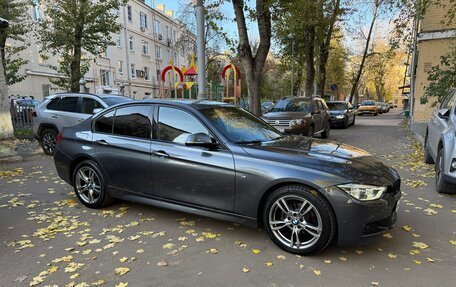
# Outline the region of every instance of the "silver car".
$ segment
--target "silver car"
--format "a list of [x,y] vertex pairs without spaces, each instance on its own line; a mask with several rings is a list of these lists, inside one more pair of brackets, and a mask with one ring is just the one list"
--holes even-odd
[[439,108],[433,112],[426,131],[425,142],[424,161],[427,163],[435,163],[436,177],[436,188],[439,193],[448,193],[452,194],[456,193],[456,90],[452,89],[444,96]]
[[76,125],[88,118],[93,114],[110,106],[120,103],[133,100],[127,97],[109,94],[104,95],[69,93],[64,93],[47,97],[41,104],[36,107],[33,116],[33,132],[34,136],[39,142],[44,152],[49,155],[53,155],[55,151],[56,141],[56,137],[63,127]]

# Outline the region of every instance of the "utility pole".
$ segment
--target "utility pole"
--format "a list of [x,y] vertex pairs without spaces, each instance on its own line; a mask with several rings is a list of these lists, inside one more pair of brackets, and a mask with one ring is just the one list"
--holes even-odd
[[203,4],[204,0],[197,0],[196,3],[197,25],[197,55],[198,77],[198,99],[207,99],[206,88],[206,82],[205,61],[205,26],[204,28],[205,21],[204,8]]

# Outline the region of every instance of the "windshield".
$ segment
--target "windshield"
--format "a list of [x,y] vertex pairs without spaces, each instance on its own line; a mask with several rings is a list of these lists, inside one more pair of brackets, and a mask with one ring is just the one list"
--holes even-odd
[[270,112],[302,112],[309,113],[311,110],[311,104],[309,99],[287,99],[279,101],[273,108],[272,108]]
[[220,132],[232,142],[239,143],[246,143],[265,142],[280,138],[283,135],[274,128],[258,118],[244,110],[234,107],[217,107],[215,108],[206,109],[200,110],[204,115]]
[[363,101],[361,104],[361,106],[376,106],[376,105],[375,101]]
[[105,97],[101,99],[109,106],[112,106],[118,104],[129,101],[132,101],[132,99],[127,97],[121,97],[118,96],[114,97]]
[[342,111],[347,109],[346,104],[344,103],[331,102],[327,102],[327,107],[328,105],[329,110],[338,110]]

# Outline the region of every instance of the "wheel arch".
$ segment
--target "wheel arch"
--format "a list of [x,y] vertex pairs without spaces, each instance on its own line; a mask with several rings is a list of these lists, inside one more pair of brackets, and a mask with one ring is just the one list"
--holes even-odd
[[73,174],[75,169],[78,165],[84,161],[90,160],[94,162],[99,166],[100,166],[100,170],[104,173],[104,172],[97,160],[93,157],[86,154],[82,155],[79,155],[75,157],[70,166],[70,181],[72,186],[74,184],[73,179],[74,181]]
[[38,129],[38,135],[41,136],[42,131],[46,129],[53,129],[57,131],[58,133],[59,131],[56,125],[48,123],[41,123]]

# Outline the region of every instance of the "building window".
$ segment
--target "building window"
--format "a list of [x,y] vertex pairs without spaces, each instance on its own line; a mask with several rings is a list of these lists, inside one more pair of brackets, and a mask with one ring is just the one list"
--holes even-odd
[[34,0],[32,1],[33,7],[33,18],[36,22],[37,21],[41,20],[41,12],[39,2],[39,0]]
[[131,76],[132,78],[136,78],[136,69],[135,64],[131,64],[131,69],[130,73],[131,71]]
[[154,20],[154,33],[156,34],[160,34],[160,22],[158,20]]
[[129,5],[127,5],[127,13],[128,21],[132,22],[132,7]]
[[147,14],[146,14],[142,12],[140,12],[140,24],[141,30],[143,30],[144,31],[148,29],[148,21]]
[[101,56],[105,58],[109,58],[108,49],[108,47],[103,47],[101,51]]
[[144,80],[149,81],[150,81],[150,69],[148,67],[144,67]]
[[120,33],[117,33],[116,36],[116,45],[117,47],[121,47],[122,46],[121,43],[121,37]]
[[161,47],[159,46],[155,46],[155,57],[159,59],[161,59]]
[[130,36],[129,39],[129,47],[130,51],[134,51],[134,45],[133,36]]
[[165,26],[165,28],[167,40],[170,39],[169,28],[168,26]]
[[122,60],[119,60],[118,63],[118,71],[119,75],[123,77],[124,73],[124,67],[123,69],[124,64]]
[[158,69],[156,71],[156,76],[157,82],[160,82],[161,78],[161,71],[162,70]]
[[100,69],[100,84],[103,86],[110,86],[110,77],[109,70],[106,70]]
[[149,43],[146,41],[142,40],[142,51],[143,55],[149,55]]

